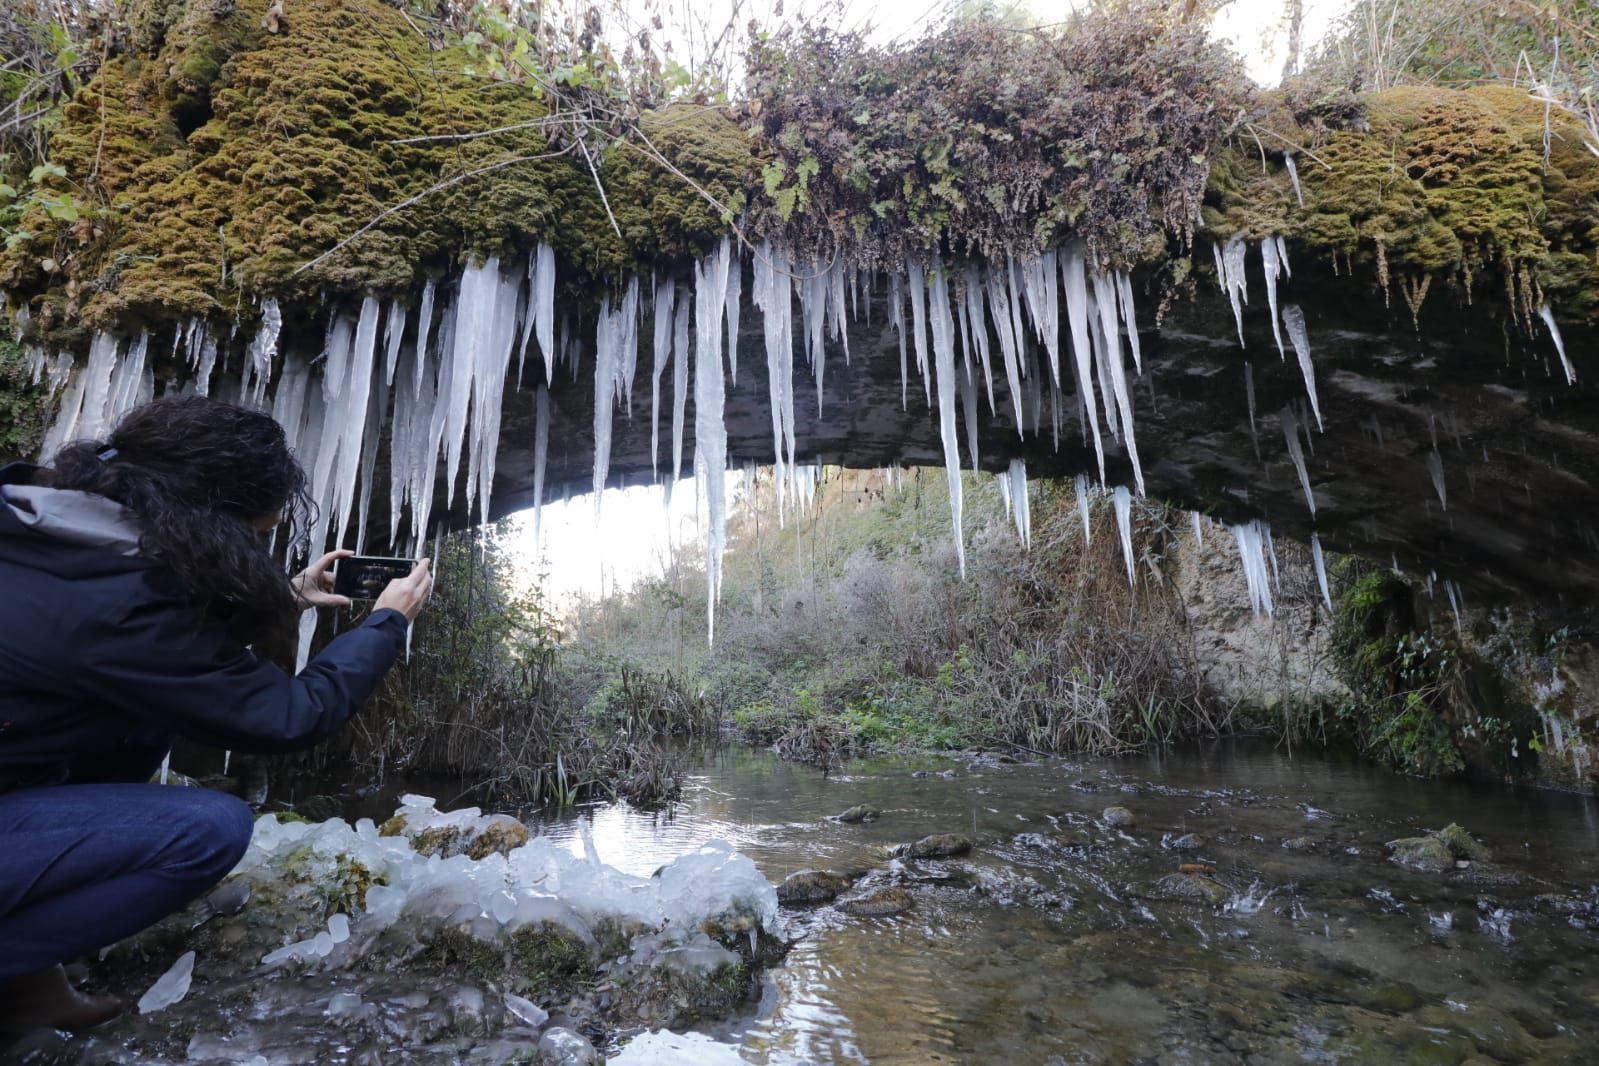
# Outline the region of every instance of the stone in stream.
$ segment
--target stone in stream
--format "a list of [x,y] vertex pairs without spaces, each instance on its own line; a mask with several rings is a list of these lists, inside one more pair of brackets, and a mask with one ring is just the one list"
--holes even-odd
[[856,805],[835,816],[836,821],[849,824],[874,821],[881,816],[881,811],[868,805]]
[[536,1061],[542,1066],[592,1066],[603,1062],[603,1058],[586,1037],[571,1029],[556,1027],[545,1031],[539,1040]]
[[789,875],[777,888],[777,896],[780,903],[791,906],[799,906],[829,902],[853,884],[852,878],[827,871],[805,870]]
[[890,856],[895,858],[932,859],[952,857],[964,854],[970,851],[973,845],[970,839],[959,834],[947,833],[928,836],[909,844],[899,845],[890,851]]
[[1456,859],[1475,861],[1485,861],[1491,858],[1491,851],[1476,840],[1462,827],[1456,823],[1451,823],[1435,835],[1445,845]]
[[1204,847],[1207,842],[1206,838],[1201,835],[1193,833],[1185,833],[1169,843],[1168,847],[1174,850],[1183,851],[1195,851]]
[[1153,894],[1158,898],[1181,901],[1206,903],[1219,906],[1231,897],[1231,890],[1207,874],[1179,872],[1162,877],[1155,883]]
[[1388,842],[1387,847],[1391,849],[1390,860],[1400,865],[1429,872],[1441,872],[1453,867],[1454,856],[1446,844],[1435,835],[1403,838]]
[[865,917],[886,917],[898,915],[911,908],[913,901],[908,891],[902,888],[888,887],[877,891],[868,896],[839,903],[839,909],[851,915]]
[[1133,828],[1136,820],[1132,812],[1126,807],[1117,805],[1105,808],[1102,814],[1103,820],[1110,826],[1121,829]]

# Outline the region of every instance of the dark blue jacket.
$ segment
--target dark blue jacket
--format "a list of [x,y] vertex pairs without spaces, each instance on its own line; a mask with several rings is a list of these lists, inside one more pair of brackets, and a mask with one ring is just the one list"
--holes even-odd
[[[401,613],[383,609],[331,643],[295,678],[233,640],[224,625],[206,621],[182,598],[166,571],[152,560],[73,543],[38,533],[0,502],[0,792],[10,783],[63,781],[75,764],[105,765],[124,753],[133,761],[144,761],[153,746],[164,750],[173,735],[240,751],[270,753],[305,748],[337,732],[370,695],[405,646],[407,622]],[[0,469],[0,485],[28,484],[37,468],[17,463]]]

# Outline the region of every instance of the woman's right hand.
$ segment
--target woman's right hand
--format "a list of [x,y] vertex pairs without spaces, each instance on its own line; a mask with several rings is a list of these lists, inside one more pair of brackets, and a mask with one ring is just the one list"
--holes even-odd
[[414,622],[426,603],[431,593],[432,581],[429,558],[419,560],[408,577],[392,580],[374,604],[374,611],[390,609],[400,612],[410,621]]

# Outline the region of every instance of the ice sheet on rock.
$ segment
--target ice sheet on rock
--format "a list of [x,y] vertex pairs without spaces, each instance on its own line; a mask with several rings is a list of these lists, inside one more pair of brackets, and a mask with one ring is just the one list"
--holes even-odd
[[653,1030],[635,1037],[617,1054],[606,1061],[613,1066],[746,1066],[746,1061],[735,1048],[699,1032],[674,1033],[668,1030]]
[[155,1013],[179,1002],[186,996],[191,986],[196,955],[194,951],[189,951],[179,958],[144,994],[138,1002],[138,1009],[141,1014]]
[[1308,473],[1306,461],[1299,437],[1300,428],[1298,420],[1290,407],[1284,406],[1279,415],[1289,457],[1301,485],[1310,512],[1314,517],[1316,510],[1315,499]]
[[1328,611],[1332,612],[1334,608],[1330,594],[1323,553],[1317,533],[1312,533],[1311,540],[1311,549],[1314,568],[1317,579],[1318,586]]
[[[931,269],[929,317],[931,322],[938,395],[938,413],[959,575],[965,577],[965,549],[963,531],[963,491],[956,428],[957,383],[954,356],[954,325],[950,310],[947,277],[936,256]],[[920,277],[912,282],[913,301],[919,304],[921,298],[917,293]]]
[[1307,328],[1302,310],[1296,305],[1285,305],[1282,310],[1281,317],[1297,356],[1312,411],[1316,419],[1318,431],[1324,429],[1318,400]]
[[1575,384],[1576,378],[1574,368],[1567,355],[1562,336],[1550,305],[1546,303],[1540,307],[1539,312],[1540,317],[1550,331],[1561,364],[1569,384]]
[[1113,493],[1113,504],[1130,587],[1135,584],[1135,566],[1133,548],[1131,538],[1131,495],[1125,486],[1117,486]]
[[535,1029],[541,1028],[549,1018],[549,1013],[523,997],[512,993],[506,993],[503,998],[506,1011],[523,1024]]

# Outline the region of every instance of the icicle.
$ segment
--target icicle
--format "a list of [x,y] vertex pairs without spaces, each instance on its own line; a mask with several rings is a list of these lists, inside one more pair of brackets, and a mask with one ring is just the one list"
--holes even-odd
[[1316,506],[1305,458],[1299,438],[1299,423],[1291,408],[1286,406],[1280,410],[1279,417],[1290,459],[1298,477],[1311,514],[1315,516]]
[[669,502],[672,487],[682,476],[682,462],[685,416],[689,382],[689,366],[691,357],[689,349],[691,305],[693,301],[686,295],[678,300],[674,326],[672,450],[672,480],[667,483],[667,498]]
[[1257,614],[1263,611],[1269,616],[1274,612],[1264,550],[1265,538],[1268,533],[1260,522],[1252,521],[1245,524],[1230,526],[1238,546],[1252,609]]
[[963,301],[965,305],[965,315],[971,331],[973,343],[982,369],[991,416],[996,412],[987,323],[984,315],[983,290],[979,269],[975,263],[968,263],[965,268],[963,290]]
[[[355,550],[358,555],[364,553],[377,456],[387,415],[389,386],[386,365],[383,374],[379,375],[374,367],[374,380],[371,386],[365,421],[364,437],[361,448],[359,505],[356,532],[357,538]],[[400,319],[402,330],[405,317],[403,307]]]
[[902,392],[902,410],[908,410],[908,366],[906,330],[903,318],[903,287],[901,277],[897,274],[891,274],[889,281],[890,320],[898,340],[899,357]]
[[1229,298],[1234,314],[1241,347],[1246,347],[1242,329],[1242,306],[1248,304],[1246,268],[1246,243],[1243,237],[1232,237],[1218,252],[1218,271],[1223,290]]
[[385,367],[385,387],[392,387],[397,367],[399,353],[409,309],[398,298],[389,302],[385,333],[386,348]]
[[725,312],[727,339],[727,352],[730,384],[736,387],[738,338],[740,325],[740,304],[742,296],[742,259],[738,245],[730,245],[730,256],[728,264],[725,297]]
[[1286,358],[1278,318],[1277,289],[1277,280],[1281,272],[1277,252],[1277,245],[1274,237],[1268,236],[1259,243],[1263,263],[1268,303],[1274,336],[1281,358]]
[[844,283],[845,267],[842,258],[835,258],[828,272],[828,293],[825,317],[830,328],[829,332],[835,342],[842,346],[847,366],[850,360],[845,307],[845,287]]
[[1030,550],[1031,531],[1030,526],[1030,503],[1025,459],[1014,459],[1010,463],[1006,477],[1009,483],[1008,501],[1012,510],[1014,522],[1023,546],[1024,550]]
[[1445,479],[1441,456],[1435,447],[1425,456],[1425,463],[1430,477],[1443,510],[1447,511],[1447,496]]
[[430,277],[424,285],[419,307],[418,330],[415,352],[417,369],[413,384],[413,398],[420,398],[427,362],[427,355],[436,289],[436,280]]
[[1456,583],[1451,579],[1444,581],[1444,586],[1454,617],[1457,633],[1462,631],[1461,612]]
[[1276,250],[1277,259],[1285,276],[1291,279],[1292,273],[1284,238],[1279,234],[1273,238]]
[[[946,274],[935,255],[931,272],[930,313],[938,394],[938,410],[959,574],[965,578],[965,553],[963,531],[963,491],[955,421],[957,385],[954,361],[954,326],[950,311]],[[922,279],[917,272],[912,279],[912,305],[919,304]]]
[[962,417],[965,425],[971,469],[976,472],[980,469],[977,392],[974,377],[974,369],[971,361],[962,361],[956,370],[962,407]]
[[987,294],[996,333],[999,338],[1007,383],[1012,399],[1015,421],[1019,438],[1023,433],[1025,425],[1022,408],[1021,375],[1019,365],[1019,338],[1012,326],[1013,320],[1009,301],[1004,284],[990,263],[985,273]]
[[928,405],[932,404],[932,386],[927,349],[927,331],[925,305],[926,299],[926,284],[924,271],[919,263],[909,259],[906,264],[907,272],[907,285],[912,311],[914,348],[918,370],[922,377]]
[[1307,329],[1303,312],[1297,305],[1285,305],[1282,310],[1281,317],[1297,356],[1312,411],[1316,419],[1318,431],[1324,429],[1316,388]]
[[596,518],[600,514],[603,494],[608,481],[614,412],[623,373],[621,365],[626,306],[613,310],[608,294],[602,300],[596,324],[593,421],[594,445],[592,488]]
[[534,537],[535,551],[540,539],[542,509],[547,461],[551,412],[549,389],[541,385],[537,388],[535,400],[535,420],[533,506]]
[[784,521],[787,501],[794,488],[793,475],[795,456],[795,424],[793,382],[792,293],[789,261],[784,253],[767,241],[757,254],[754,266],[753,302],[762,310],[774,447],[774,478],[780,528]]
[[721,332],[725,310],[729,247],[725,238],[719,251],[696,265],[696,341],[694,376],[695,410],[695,465],[699,489],[706,501],[708,520],[706,543],[707,612],[708,642],[714,642],[716,604],[720,595],[722,562],[726,541],[726,458],[727,440],[724,419],[725,394],[722,371]]
[[1128,336],[1129,348],[1135,362],[1135,373],[1142,375],[1141,350],[1141,342],[1136,323],[1134,296],[1130,276],[1125,272],[1117,272],[1116,277],[1121,316]]
[[659,481],[659,409],[661,374],[670,360],[673,320],[676,296],[675,280],[669,279],[657,287],[654,300],[651,429],[651,446],[652,474]]
[[1089,488],[1088,478],[1084,475],[1080,474],[1075,476],[1074,483],[1078,508],[1080,514],[1084,536],[1085,546],[1091,544],[1091,530]]
[[1093,277],[1094,298],[1098,308],[1104,344],[1105,361],[1110,370],[1111,378],[1109,385],[1114,393],[1121,420],[1121,437],[1133,467],[1138,495],[1144,495],[1145,486],[1134,434],[1134,417],[1121,352],[1116,297],[1113,284],[1104,274],[1096,273]]
[[554,291],[557,278],[553,249],[542,242],[529,262],[530,282],[530,315],[535,324],[538,341],[546,364],[546,383],[553,384],[556,349],[554,334]]
[[1085,414],[1085,420],[1091,428],[1100,480],[1104,483],[1105,473],[1104,449],[1099,429],[1092,381],[1094,361],[1090,337],[1090,301],[1087,289],[1084,247],[1080,241],[1072,241],[1066,247],[1061,262],[1069,319],[1071,328],[1075,378],[1081,409]]
[[1272,586],[1274,590],[1280,590],[1280,577],[1278,563],[1275,552],[1273,539],[1269,524],[1261,523],[1260,527],[1266,555],[1270,562]]
[[1319,588],[1328,611],[1332,612],[1335,608],[1331,599],[1323,552],[1317,534],[1312,533],[1311,540],[1312,557]]
[[1299,207],[1304,208],[1304,200],[1295,158],[1292,153],[1285,153],[1284,160],[1288,175]]
[[1562,366],[1569,384],[1575,384],[1576,379],[1573,365],[1568,358],[1564,346],[1562,337],[1550,306],[1546,303],[1539,309],[1539,314],[1550,331],[1553,340]]
[[1131,496],[1127,487],[1118,485],[1113,492],[1113,504],[1130,587],[1135,584],[1135,567],[1131,535]]
[[1200,513],[1196,511],[1189,511],[1192,530],[1197,547],[1203,548],[1203,525]]
[[995,476],[1001,492],[1003,508],[1008,515],[1014,512],[1011,494],[1010,477],[1009,472]]
[[273,359],[276,353],[282,322],[282,314],[277,300],[269,297],[261,302],[261,324],[248,346],[245,356],[242,386],[246,403],[256,408],[264,405],[266,391],[271,380]]
[[1056,284],[1057,253],[1052,250],[1041,255],[1024,260],[1020,268],[1029,313],[1036,333],[1042,341],[1048,356],[1052,380],[1058,389],[1060,383],[1059,358],[1059,290]]

